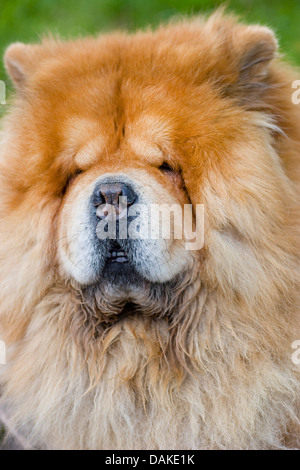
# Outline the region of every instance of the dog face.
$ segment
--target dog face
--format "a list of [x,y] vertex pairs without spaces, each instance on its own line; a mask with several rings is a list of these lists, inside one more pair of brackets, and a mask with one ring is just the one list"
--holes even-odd
[[[66,43],[49,41],[37,46],[11,45],[6,54],[6,65],[19,91],[10,133],[11,150],[10,168],[17,168],[16,174],[6,178],[14,187],[13,211],[23,210],[21,220],[30,220],[29,207],[38,207],[49,228],[34,227],[33,237],[43,237],[47,242],[45,250],[49,272],[64,283],[71,283],[90,300],[97,291],[107,312],[117,304],[120,313],[128,301],[144,308],[150,302],[153,311],[164,310],[172,292],[183,291],[177,286],[194,283],[195,276],[208,290],[219,284],[224,290],[233,288],[241,297],[247,295],[250,302],[259,292],[265,273],[255,249],[274,242],[274,224],[286,225],[285,204],[290,195],[289,183],[271,140],[281,132],[269,109],[278,105],[272,94],[274,79],[270,63],[276,51],[276,40],[267,28],[238,26],[228,21],[222,37],[216,17],[202,26],[196,22],[161,29],[156,34],[140,33],[133,37],[123,34]],[[205,220],[198,225],[204,236],[204,245],[195,250],[187,250],[187,230],[178,230],[178,220],[169,212],[169,217],[160,217],[174,206],[183,214],[186,206],[191,208],[191,227],[197,230],[197,205],[204,206]],[[152,217],[152,208],[158,206],[163,210],[158,218]],[[167,232],[167,236],[152,237],[152,230]],[[110,221],[115,223],[114,234],[107,236]]]
[[[249,179],[255,179],[271,157],[264,134],[268,119],[263,124],[253,112],[249,125],[249,110],[236,104],[250,101],[257,82],[265,79],[268,64],[275,51],[275,43],[272,33],[262,27],[237,30],[244,47],[239,46],[239,64],[234,64],[233,55],[226,65],[214,56],[214,64],[207,64],[205,60],[209,44],[200,49],[201,37],[196,23],[186,29],[184,38],[178,38],[176,28],[172,29],[175,43],[171,51],[167,31],[158,32],[156,36],[141,34],[133,39],[124,35],[67,44],[49,42],[39,46],[14,45],[7,51],[6,64],[19,89],[22,103],[22,117],[19,121],[21,137],[18,143],[30,157],[30,163],[19,163],[28,197],[34,205],[38,192],[45,201],[55,200],[57,205],[51,242],[55,247],[56,268],[61,278],[76,282],[79,286],[101,285],[104,290],[125,297],[150,285],[169,283],[192,269],[203,271],[205,255],[186,250],[185,239],[174,238],[174,226],[170,228],[169,237],[154,239],[148,235],[139,238],[138,234],[148,228],[150,208],[160,204],[182,208],[189,203],[194,207],[203,203],[208,217],[206,234],[215,248],[222,243],[229,261],[232,242],[239,241],[242,229],[233,208],[249,189]],[[108,218],[107,205],[116,210],[116,230],[127,213],[131,231],[127,226],[125,238],[116,233],[112,238],[99,237],[99,224]],[[239,96],[242,80],[248,80],[248,96]],[[264,107],[257,96],[250,106]],[[126,197],[125,207],[121,208],[119,197]],[[225,210],[220,205],[221,201],[233,207]],[[187,44],[189,53],[182,55],[182,48]],[[247,175],[247,179],[234,177],[238,173]],[[247,227],[254,233],[254,220]],[[252,146],[254,140],[256,144],[255,156]],[[158,219],[157,225],[165,224]],[[195,66],[196,57],[200,66]]]

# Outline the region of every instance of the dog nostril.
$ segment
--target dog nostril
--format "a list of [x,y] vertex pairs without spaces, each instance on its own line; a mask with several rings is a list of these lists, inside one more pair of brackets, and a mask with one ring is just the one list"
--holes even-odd
[[136,196],[133,190],[128,186],[124,184],[122,184],[122,196],[127,198],[127,202],[126,200],[128,206],[132,205],[135,201],[136,200]]
[[93,197],[92,201],[94,206],[99,206],[103,204],[105,204],[105,200],[101,192],[99,191],[95,191],[93,195]]
[[103,204],[114,205],[112,206],[119,207],[119,197],[125,197],[127,206],[132,205],[136,199],[136,195],[133,189],[124,183],[103,183],[96,187],[93,196],[93,205],[97,207]]

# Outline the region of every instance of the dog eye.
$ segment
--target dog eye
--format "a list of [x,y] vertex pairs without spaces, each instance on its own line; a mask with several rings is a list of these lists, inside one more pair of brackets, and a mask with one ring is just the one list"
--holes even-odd
[[69,187],[74,181],[77,177],[79,175],[82,173],[82,170],[78,169],[75,171],[70,175],[69,176],[66,182],[62,191],[63,196],[64,195]]
[[161,165],[160,164],[159,170],[163,172],[172,172],[176,171],[166,162],[162,162],[164,163]]

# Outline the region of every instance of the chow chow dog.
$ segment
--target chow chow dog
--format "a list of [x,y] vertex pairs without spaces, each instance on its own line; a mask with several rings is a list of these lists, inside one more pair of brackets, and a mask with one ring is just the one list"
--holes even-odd
[[[16,88],[16,96],[2,126],[0,169],[0,258],[0,336],[7,346],[7,364],[1,367],[1,405],[12,424],[35,448],[58,449],[276,449],[300,447],[299,367],[292,362],[292,343],[300,338],[299,311],[299,238],[300,108],[292,103],[292,82],[300,76],[279,58],[274,33],[264,26],[241,24],[235,17],[219,12],[207,18],[182,19],[157,28],[132,34],[120,32],[65,42],[48,37],[37,45],[12,44],[5,53],[5,66]],[[147,209],[156,205],[192,207],[193,227],[196,223],[196,205],[204,206],[202,249],[187,249],[185,236],[175,237],[176,219],[171,224],[170,237],[120,237],[121,220],[129,224],[129,212],[138,203]],[[98,237],[98,225],[114,221],[118,231],[115,237]],[[146,216],[137,211],[130,219],[145,227]],[[158,227],[163,228],[166,220],[159,218]]]

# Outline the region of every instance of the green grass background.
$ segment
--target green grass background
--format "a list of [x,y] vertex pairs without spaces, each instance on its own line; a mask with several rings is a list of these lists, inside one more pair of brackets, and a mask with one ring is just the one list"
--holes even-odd
[[[201,12],[209,12],[225,2],[221,0],[0,0],[0,52],[2,56],[7,45],[13,41],[35,42],[44,34],[49,31],[66,38],[87,34],[94,34],[100,31],[105,31],[118,27],[133,30],[150,24],[155,25],[167,19],[171,16],[181,14],[191,14]],[[257,22],[271,26],[276,32],[280,42],[282,52],[294,63],[300,65],[300,0],[227,0],[228,10],[236,12],[247,22]],[[0,79],[8,81],[1,61],[0,70]]]

